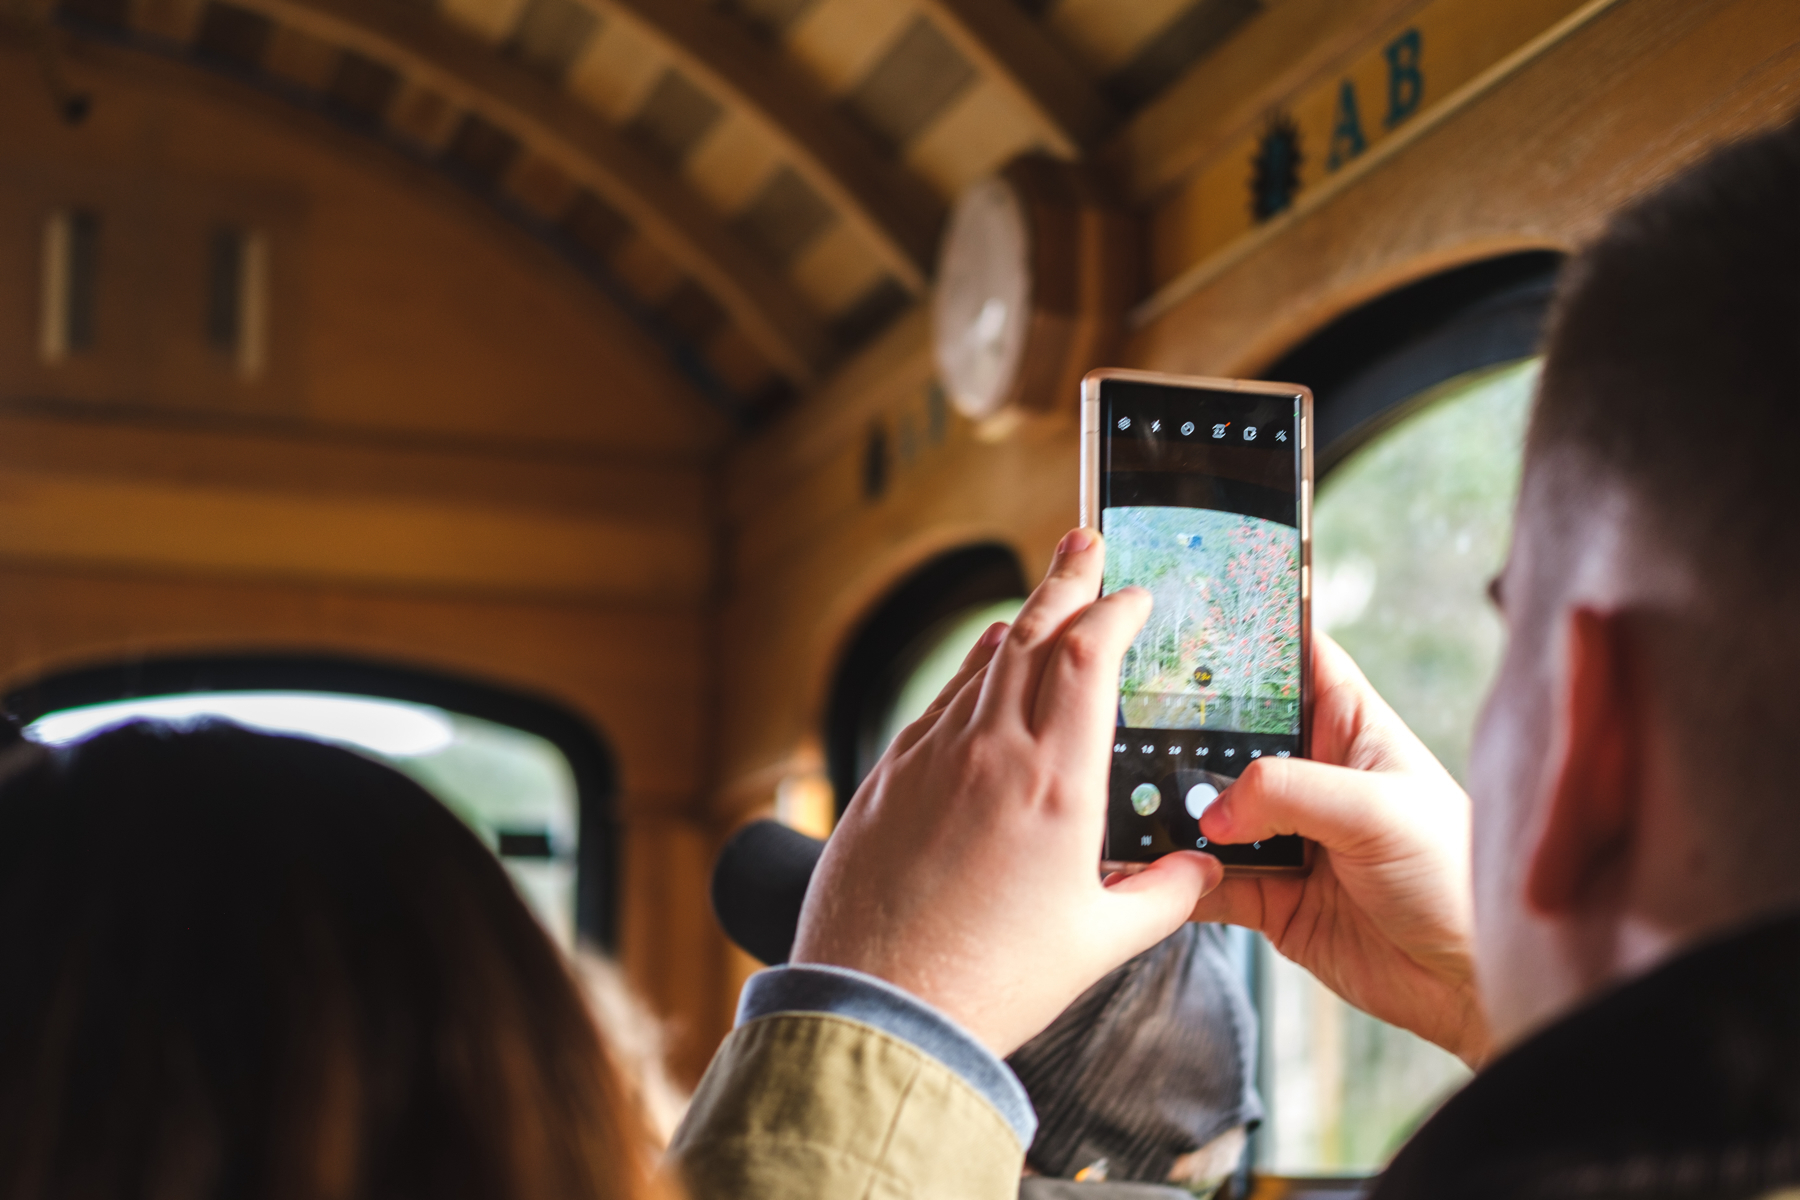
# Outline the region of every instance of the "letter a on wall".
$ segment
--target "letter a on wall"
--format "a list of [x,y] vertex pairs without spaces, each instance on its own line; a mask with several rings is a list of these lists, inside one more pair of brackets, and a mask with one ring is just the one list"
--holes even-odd
[[1367,144],[1361,125],[1355,86],[1349,79],[1341,82],[1334,118],[1327,167],[1334,171],[1363,152]]

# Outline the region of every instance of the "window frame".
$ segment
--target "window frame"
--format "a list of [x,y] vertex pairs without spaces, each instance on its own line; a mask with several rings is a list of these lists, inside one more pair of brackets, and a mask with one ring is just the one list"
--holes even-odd
[[1564,256],[1554,251],[1528,251],[1465,265],[1408,284],[1342,315],[1265,367],[1259,377],[1308,386],[1314,395],[1316,485],[1355,450],[1412,415],[1434,387],[1472,371],[1524,359],[1541,352],[1541,339]]
[[577,936],[609,954],[617,952],[619,831],[616,815],[617,772],[613,753],[601,734],[585,719],[559,703],[537,695],[433,669],[336,655],[278,654],[219,654],[153,657],[73,668],[48,674],[14,688],[0,698],[0,708],[26,725],[49,713],[96,704],[200,692],[294,691],[332,693],[429,705],[530,733],[551,742],[567,760],[576,786],[578,830],[575,915]]
[[848,638],[832,677],[823,723],[828,776],[833,789],[836,815],[840,816],[885,746],[875,745],[892,702],[926,649],[921,640],[942,621],[979,605],[1027,596],[1028,590],[1019,558],[1011,548],[998,542],[979,542],[944,551],[914,569],[888,588]]
[[[1308,386],[1314,393],[1315,488],[1353,453],[1424,409],[1437,387],[1460,376],[1538,355],[1564,255],[1548,250],[1521,252],[1468,264],[1409,283],[1341,315],[1269,364],[1258,376]],[[1259,1018],[1257,1082],[1273,1121],[1273,1058],[1266,1040],[1265,1005],[1269,996],[1263,955],[1258,948],[1248,955],[1247,983]],[[1376,1174],[1327,1177],[1294,1177],[1295,1195],[1348,1196],[1364,1194]],[[1265,1132],[1253,1130],[1233,1195],[1247,1194]]]

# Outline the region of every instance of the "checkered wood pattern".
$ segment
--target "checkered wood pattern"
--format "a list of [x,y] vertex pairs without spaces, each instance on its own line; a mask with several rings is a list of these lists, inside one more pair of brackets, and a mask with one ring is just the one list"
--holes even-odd
[[1080,152],[980,40],[980,9],[1010,4],[1009,20],[1025,19],[1087,80],[1115,123],[1150,101],[1269,0],[364,0],[370,10],[407,9],[411,19],[441,23],[606,123],[651,170],[699,200],[749,267],[772,278],[816,334],[780,342],[695,267],[695,250],[624,211],[631,206],[574,176],[566,153],[547,148],[541,131],[515,124],[443,86],[401,55],[385,57],[364,40],[331,34],[357,6],[339,4],[322,27],[307,0],[63,0],[60,11],[75,28],[124,30],[231,72],[265,77],[345,122],[410,147],[462,182],[483,191],[601,273],[650,329],[710,380],[715,394],[750,422],[765,416],[923,297],[930,251],[883,232],[809,156],[805,139],[719,74],[715,49],[685,44],[645,5],[685,3],[752,38],[801,95],[917,185],[935,222],[959,189],[1023,151]]

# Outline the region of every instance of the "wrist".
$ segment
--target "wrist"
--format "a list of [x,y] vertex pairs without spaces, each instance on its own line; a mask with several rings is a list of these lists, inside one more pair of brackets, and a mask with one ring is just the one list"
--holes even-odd
[[798,949],[789,962],[795,966],[813,966],[855,973],[872,978],[934,1011],[999,1057],[1003,1057],[1016,1047],[1003,1032],[990,1028],[989,1013],[979,997],[967,997],[962,989],[940,987],[929,972],[904,968],[904,964],[865,954],[804,953]]

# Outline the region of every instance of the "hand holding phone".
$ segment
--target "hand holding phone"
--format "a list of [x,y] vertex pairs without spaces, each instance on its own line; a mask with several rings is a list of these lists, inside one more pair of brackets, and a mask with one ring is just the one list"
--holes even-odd
[[1107,538],[1103,595],[1134,585],[1150,591],[1156,607],[1124,658],[1112,755],[1105,861],[1110,868],[1131,870],[1177,850],[1198,849],[1216,855],[1231,873],[1305,872],[1310,847],[1291,834],[1244,844],[1215,845],[1199,827],[1204,812],[1252,761],[1307,755],[1310,710],[1307,671],[1310,629],[1311,394],[1295,385],[1100,370],[1083,378],[1082,522]]
[[1323,850],[1309,874],[1227,879],[1197,905],[1193,920],[1239,925],[1261,931],[1279,952],[1297,962],[1354,1007],[1413,1032],[1479,1067],[1493,1048],[1474,982],[1469,799],[1455,781],[1377,693],[1347,654],[1325,635],[1314,639],[1309,683],[1315,691],[1308,759],[1265,761],[1251,768],[1207,815],[1204,827],[1219,840],[1249,842],[1280,830],[1304,830]]
[[1003,1056],[1034,1035],[1101,976],[1178,929],[1221,876],[1220,864],[1200,853],[1170,855],[1143,872],[1106,887],[1094,868],[1100,853],[1112,687],[1122,655],[1148,611],[1147,599],[1134,591],[1097,599],[1105,548],[1090,533],[1073,530],[1013,625],[991,628],[926,713],[895,738],[851,801],[807,888],[791,960],[850,967],[886,980],[932,1005]]

